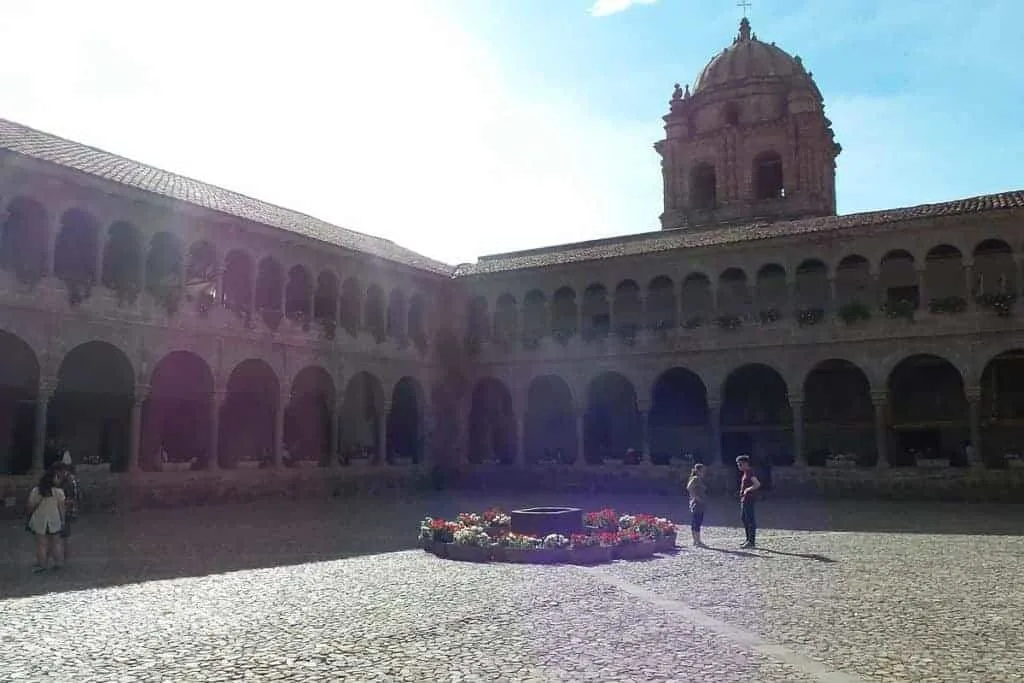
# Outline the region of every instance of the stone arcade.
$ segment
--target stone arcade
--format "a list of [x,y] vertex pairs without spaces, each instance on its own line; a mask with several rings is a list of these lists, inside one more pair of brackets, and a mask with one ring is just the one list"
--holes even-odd
[[[375,464],[393,473],[436,463],[477,471],[522,472],[554,458],[570,473],[606,471],[634,448],[649,474],[684,452],[715,465],[745,451],[778,466],[776,477],[819,475],[847,455],[859,465],[835,476],[881,481],[928,463],[946,467],[967,449],[971,476],[1000,481],[1024,435],[1024,331],[1021,320],[1024,191],[854,215],[835,216],[835,160],[840,153],[818,89],[801,59],[759,40],[745,18],[733,43],[711,59],[692,85],[674,88],[660,143],[664,196],[662,231],[485,257],[453,268],[390,243],[7,121],[0,121],[0,470],[9,489],[25,487],[23,476],[42,468],[49,442],[68,445],[76,459],[157,486],[176,469],[195,470],[190,480],[257,477],[285,482],[308,464],[329,468],[337,478]],[[274,474],[232,474],[255,466]]]

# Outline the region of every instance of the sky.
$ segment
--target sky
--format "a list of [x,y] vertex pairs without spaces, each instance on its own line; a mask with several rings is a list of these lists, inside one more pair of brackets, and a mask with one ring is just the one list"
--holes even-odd
[[[742,11],[733,0],[358,0],[268,3],[186,0],[160,4],[120,0],[5,3],[0,30],[0,116],[387,239],[451,264],[473,261],[481,255],[657,230],[662,201],[659,159],[651,144],[660,138],[674,82],[692,83],[704,64],[734,38]],[[752,0],[747,14],[758,37],[800,56],[818,83],[843,152],[837,163],[839,213],[889,208],[1024,188],[1024,144],[1019,107],[1024,100],[1024,70],[1019,68],[1019,5],[1008,0]]]

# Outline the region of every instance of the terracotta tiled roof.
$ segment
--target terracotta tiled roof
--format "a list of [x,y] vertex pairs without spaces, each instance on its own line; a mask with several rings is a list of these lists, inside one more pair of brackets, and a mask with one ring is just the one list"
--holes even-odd
[[189,178],[149,166],[79,143],[68,140],[0,118],[0,148],[28,157],[56,164],[104,179],[246,220],[294,233],[400,264],[440,274],[452,274],[453,267],[406,249],[387,240],[333,225],[315,218]]
[[456,277],[510,271],[675,250],[722,246],[758,240],[823,233],[868,226],[898,223],[912,220],[1020,208],[1024,208],[1024,190],[966,198],[940,203],[854,214],[769,223],[747,223],[708,229],[676,229],[628,236],[483,257],[474,264],[463,264],[456,269]]

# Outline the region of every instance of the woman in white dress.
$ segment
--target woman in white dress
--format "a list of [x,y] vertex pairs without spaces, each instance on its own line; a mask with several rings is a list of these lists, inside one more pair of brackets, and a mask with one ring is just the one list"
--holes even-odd
[[28,497],[27,506],[28,520],[27,527],[36,537],[36,553],[37,563],[33,571],[40,572],[46,569],[48,558],[52,558],[54,570],[63,564],[63,551],[60,534],[63,525],[65,496],[59,485],[60,473],[51,469],[42,476],[37,486],[32,489]]

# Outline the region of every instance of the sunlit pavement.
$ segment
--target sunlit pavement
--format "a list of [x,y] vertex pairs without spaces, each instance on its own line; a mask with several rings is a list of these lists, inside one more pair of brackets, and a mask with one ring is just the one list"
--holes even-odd
[[[503,500],[464,497],[211,507],[86,517],[75,530],[72,564],[60,572],[32,575],[32,538],[14,521],[1,525],[0,588],[1,680],[135,681],[280,680],[477,681],[1021,681],[1024,646],[1024,597],[1020,568],[1024,559],[1024,507],[881,504],[765,501],[759,551],[738,551],[741,531],[715,526],[705,533],[711,549],[684,548],[675,556],[591,568],[456,564],[412,549],[419,518],[505,503],[507,507],[555,502],[668,514],[685,522],[682,502],[668,498],[585,500],[577,496],[505,496]],[[733,524],[738,511],[722,500],[708,514],[713,523]]]

